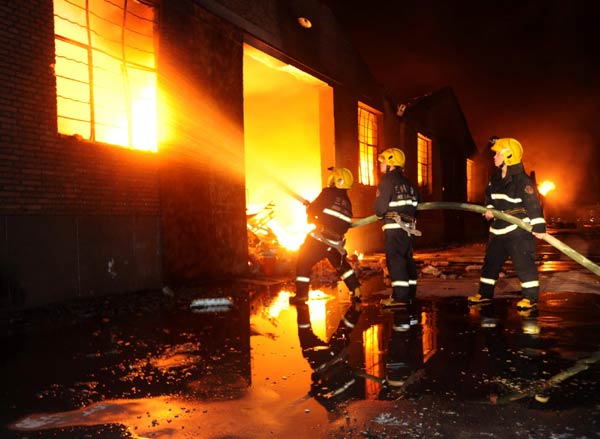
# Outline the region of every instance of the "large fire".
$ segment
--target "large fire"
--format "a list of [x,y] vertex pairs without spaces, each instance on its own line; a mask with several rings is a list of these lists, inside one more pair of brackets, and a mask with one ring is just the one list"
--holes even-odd
[[139,2],[91,0],[83,1],[54,0],[54,21],[56,56],[54,67],[56,77],[58,130],[63,134],[80,136],[84,139],[156,152],[158,148],[156,78],[154,44],[154,9]]
[[543,196],[547,196],[547,194],[551,191],[556,189],[556,186],[554,182],[547,180],[544,181],[538,185],[538,190]]
[[275,210],[274,205],[270,203],[268,206],[256,205],[249,205],[248,208],[249,215],[248,228],[252,232],[262,241],[276,246],[280,246],[293,251],[298,250],[307,235],[315,226],[307,223],[306,216],[303,205],[299,204],[285,211],[285,215],[277,215],[282,212]]
[[267,244],[274,238],[276,245],[292,250],[297,250],[312,227],[307,222],[304,199],[311,201],[318,195],[323,186],[328,167],[335,164],[335,153],[333,107],[333,89],[322,81],[246,44],[244,48],[244,123],[246,200],[250,231],[257,225],[267,237],[259,236],[260,241]]

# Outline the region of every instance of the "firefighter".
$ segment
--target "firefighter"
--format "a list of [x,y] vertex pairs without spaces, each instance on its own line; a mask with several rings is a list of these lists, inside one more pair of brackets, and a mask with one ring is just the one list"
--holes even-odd
[[387,347],[385,367],[386,373],[386,382],[390,388],[401,388],[405,390],[419,374],[422,370],[423,362],[423,353],[422,328],[419,318],[419,310],[408,307],[397,308],[393,312],[393,322],[392,329]]
[[519,310],[531,310],[537,306],[539,291],[539,277],[535,261],[536,244],[533,236],[543,240],[546,230],[546,224],[535,186],[529,176],[525,173],[522,161],[523,147],[516,139],[492,137],[488,144],[495,153],[494,164],[497,168],[486,189],[486,208],[502,211],[518,218],[532,226],[532,234],[516,225],[495,218],[489,209],[483,215],[488,220],[493,220],[489,228],[490,233],[480,280],[479,291],[476,295],[467,297],[469,304],[483,304],[492,301],[495,285],[502,267],[507,259],[511,258],[520,282],[523,298],[515,304]]
[[311,269],[320,260],[327,258],[339,275],[350,291],[353,301],[359,302],[361,294],[359,280],[347,259],[344,247],[345,241],[345,234],[351,225],[352,215],[352,205],[347,193],[353,183],[352,173],[346,168],[332,167],[328,182],[328,187],[324,188],[316,199],[311,203],[307,203],[307,211],[308,221],[317,227],[307,236],[299,251],[296,269],[295,296],[289,299],[292,304],[304,302],[308,299]]
[[397,148],[388,148],[380,154],[378,158],[383,175],[378,186],[374,208],[376,216],[383,220],[384,242],[387,266],[392,288],[392,296],[381,301],[381,305],[385,307],[405,306],[413,300],[416,294],[418,274],[413,256],[412,241],[413,235],[421,235],[416,228],[416,217],[417,208],[420,198],[417,188],[402,174],[406,159],[403,151]]
[[310,318],[310,309],[306,303],[297,304],[297,316],[298,334],[303,357],[307,360],[312,370],[310,394],[329,411],[335,411],[339,404],[353,397],[364,396],[364,392],[361,396],[359,391],[365,387],[357,377],[349,361],[349,347],[351,342],[350,338],[360,317],[361,311],[359,306],[350,306],[339,323],[337,328],[330,337],[328,342],[321,340],[313,331]]

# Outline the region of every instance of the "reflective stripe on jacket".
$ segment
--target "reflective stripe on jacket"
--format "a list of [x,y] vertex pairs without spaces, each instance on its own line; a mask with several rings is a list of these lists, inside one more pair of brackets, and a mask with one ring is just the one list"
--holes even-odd
[[383,175],[378,186],[376,199],[374,203],[374,208],[376,216],[383,219],[385,224],[391,224],[396,222],[392,217],[385,217],[386,213],[393,212],[413,218],[415,218],[418,204],[420,201],[419,193],[415,185],[404,176],[401,168],[397,168]]
[[313,224],[326,235],[330,234],[330,236],[325,236],[329,239],[342,239],[351,224],[352,218],[352,206],[346,189],[340,189],[333,187],[325,187],[319,195],[307,208],[308,221]]
[[[507,167],[507,175],[503,179],[499,168],[493,176],[486,189],[486,207],[509,213],[527,223],[531,224],[533,232],[544,233],[546,229],[541,205],[535,185],[525,172],[522,163]],[[500,235],[510,233],[519,227],[499,219],[494,219],[490,227],[490,233]]]

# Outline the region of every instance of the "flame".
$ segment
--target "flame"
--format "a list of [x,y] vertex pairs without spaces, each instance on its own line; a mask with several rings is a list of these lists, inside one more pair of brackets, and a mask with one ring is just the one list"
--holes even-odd
[[538,185],[538,191],[544,196],[545,196],[551,191],[557,188],[554,182],[547,180],[546,180],[544,181]]
[[[314,290],[309,290],[307,303],[310,310],[310,316],[312,329],[315,335],[325,340],[327,337],[327,313],[326,304],[328,300],[332,299],[332,296],[319,289]],[[290,308],[289,299],[295,293],[284,289],[279,292],[277,297],[270,306],[268,310],[268,316],[271,318],[279,318],[281,312]]]
[[[366,372],[374,376],[385,376],[384,363],[384,351],[382,338],[384,337],[383,324],[370,325],[362,334],[363,339],[365,366],[364,367]],[[365,380],[365,389],[366,397],[372,400],[377,399],[381,389],[381,384],[370,380]]]
[[290,223],[286,226],[282,226],[277,219],[273,219],[268,224],[268,225],[277,237],[279,244],[286,249],[294,251],[299,249],[307,234],[314,229],[314,225],[306,223],[306,221],[299,220],[296,222]]
[[244,43],[244,122],[246,206],[270,206],[270,218],[262,223],[275,235],[280,246],[293,251],[298,249],[313,226],[308,224],[303,200],[313,200],[322,189],[327,167],[335,164],[335,145],[333,107],[333,89],[328,84],[249,45]]
[[154,39],[154,9],[137,2],[105,2],[93,0],[87,3],[54,0],[54,21],[56,57],[54,67],[57,90],[57,119],[58,131],[63,134],[79,136],[84,139],[148,151],[158,152],[157,120],[157,80],[155,68]]
[[283,290],[278,293],[276,298],[270,306],[267,312],[270,318],[278,318],[280,314],[283,310],[289,309],[289,299],[292,294],[293,293],[287,290]]
[[254,204],[248,206],[248,211],[250,215],[257,215],[259,226],[251,230],[264,241],[269,241],[270,244],[278,245],[288,250],[294,251],[298,250],[309,232],[314,229],[314,225],[306,223],[306,214],[302,205],[291,205],[282,215],[280,211],[269,212],[265,213],[268,207]]

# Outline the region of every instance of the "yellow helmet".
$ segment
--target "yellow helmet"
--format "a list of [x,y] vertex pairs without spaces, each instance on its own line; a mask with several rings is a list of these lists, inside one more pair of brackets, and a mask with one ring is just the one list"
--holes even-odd
[[333,185],[337,188],[342,189],[350,189],[353,184],[353,176],[350,170],[346,168],[338,167],[332,167],[328,169],[332,172],[331,173],[328,180],[328,185],[331,186]]
[[395,166],[399,167],[404,168],[405,162],[405,155],[401,149],[395,148],[388,148],[381,153],[378,157],[378,162],[384,163],[388,166]]
[[509,166],[514,165],[521,163],[523,153],[523,149],[521,144],[516,139],[512,138],[499,138],[492,144],[491,150],[501,153],[504,157],[505,164]]

